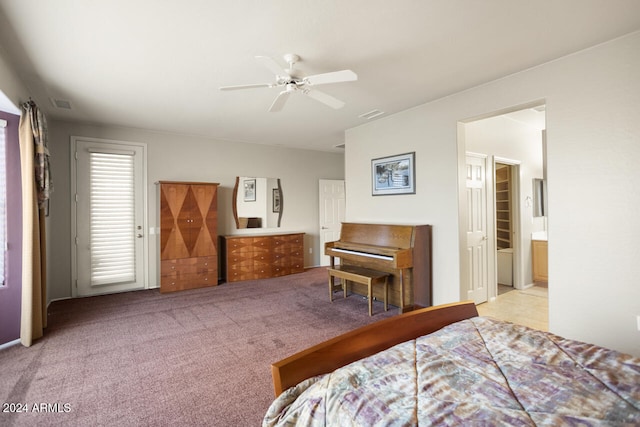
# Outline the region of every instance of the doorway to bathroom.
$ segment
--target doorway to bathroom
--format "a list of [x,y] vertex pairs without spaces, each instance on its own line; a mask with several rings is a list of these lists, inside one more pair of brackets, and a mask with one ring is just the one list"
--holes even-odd
[[[484,155],[487,159],[486,175],[487,191],[486,217],[487,221],[487,256],[485,260],[488,280],[488,301],[494,300],[500,293],[500,288],[506,290],[515,289],[520,291],[533,286],[532,273],[532,234],[540,229],[540,221],[534,214],[534,180],[543,178],[544,165],[543,136],[542,131],[545,127],[545,109],[543,104],[532,104],[514,110],[468,120],[460,124],[459,134],[466,151]],[[469,251],[465,247],[461,254],[461,275],[464,279],[461,284],[461,295],[466,295],[471,288],[468,264]],[[461,237],[468,222],[468,215],[463,215],[461,222]],[[461,193],[461,201],[467,199]],[[510,287],[505,289],[499,283]]]

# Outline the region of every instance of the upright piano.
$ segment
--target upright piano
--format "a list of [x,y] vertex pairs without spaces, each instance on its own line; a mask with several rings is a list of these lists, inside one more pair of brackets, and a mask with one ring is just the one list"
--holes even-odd
[[[409,225],[350,223],[344,222],[341,229],[340,240],[325,243],[325,255],[330,256],[331,267],[335,267],[335,258],[339,258],[342,265],[350,265],[363,267],[389,273],[389,303],[400,308],[401,313],[416,308],[432,306],[431,225]],[[350,292],[367,296],[367,287],[357,283],[350,283]],[[373,296],[383,300],[382,289],[376,289]]]

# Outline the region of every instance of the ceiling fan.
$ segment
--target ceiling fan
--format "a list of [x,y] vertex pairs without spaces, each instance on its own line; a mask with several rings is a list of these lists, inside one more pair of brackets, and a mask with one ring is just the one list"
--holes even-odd
[[301,59],[297,54],[285,54],[284,59],[289,68],[285,69],[271,58],[266,56],[255,56],[256,60],[264,65],[276,75],[275,83],[254,84],[230,86],[219,87],[223,91],[249,89],[266,87],[268,88],[279,87],[284,88],[277,96],[269,108],[268,112],[276,112],[282,110],[287,100],[292,93],[299,92],[335,109],[342,108],[345,104],[344,102],[315,88],[316,85],[353,81],[357,80],[357,74],[350,70],[344,70],[313,75],[309,76],[305,76],[299,71],[294,69],[294,65]]

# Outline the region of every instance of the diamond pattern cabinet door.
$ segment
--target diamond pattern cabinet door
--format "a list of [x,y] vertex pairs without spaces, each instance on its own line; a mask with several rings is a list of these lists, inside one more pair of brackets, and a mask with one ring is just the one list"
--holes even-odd
[[217,255],[217,186],[205,185],[191,185],[191,191],[193,199],[193,203],[191,215],[194,220],[192,224],[192,229],[193,247],[191,252],[192,256],[206,256]]
[[162,184],[160,191],[160,258],[163,260],[186,258],[190,256],[184,238],[183,233],[179,226],[179,219],[187,194],[188,186],[172,184]]
[[218,285],[217,256],[217,190],[218,184],[200,183],[160,182],[160,258],[161,262],[160,273],[160,292],[168,292],[201,287]]
[[177,222],[178,227],[183,238],[186,250],[189,257],[194,256],[194,250],[199,234],[201,227],[203,221],[196,208],[194,195],[191,186],[187,190],[185,198],[178,215]]

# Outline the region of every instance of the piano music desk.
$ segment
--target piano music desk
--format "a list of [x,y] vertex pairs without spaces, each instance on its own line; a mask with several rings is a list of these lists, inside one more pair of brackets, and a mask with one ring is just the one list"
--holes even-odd
[[347,281],[351,281],[367,285],[368,293],[368,300],[369,316],[372,316],[372,287],[374,284],[381,283],[384,285],[384,309],[388,312],[388,273],[378,271],[361,267],[346,265],[338,265],[328,268],[330,302],[333,302],[334,281],[334,277],[340,278],[344,297],[347,298]]

